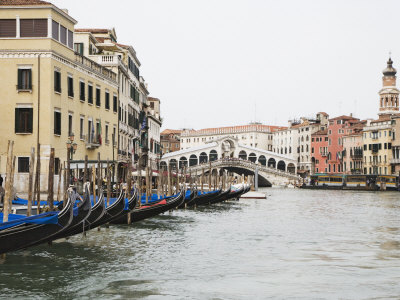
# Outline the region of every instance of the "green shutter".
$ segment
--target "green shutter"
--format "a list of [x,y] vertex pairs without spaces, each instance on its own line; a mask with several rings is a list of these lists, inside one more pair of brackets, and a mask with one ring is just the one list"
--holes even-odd
[[19,109],[17,108],[15,108],[15,133],[19,133],[20,129],[19,131]]
[[22,89],[22,69],[18,69],[18,89]]

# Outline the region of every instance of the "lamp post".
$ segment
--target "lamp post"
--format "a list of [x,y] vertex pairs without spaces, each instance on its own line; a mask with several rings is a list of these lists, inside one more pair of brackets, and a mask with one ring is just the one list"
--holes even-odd
[[72,160],[73,156],[77,149],[77,145],[78,144],[74,143],[74,135],[75,134],[71,133],[68,138],[68,141],[66,142],[67,146],[67,179],[69,182],[70,185],[71,183],[72,185],[70,173],[71,175],[70,168],[70,161]]

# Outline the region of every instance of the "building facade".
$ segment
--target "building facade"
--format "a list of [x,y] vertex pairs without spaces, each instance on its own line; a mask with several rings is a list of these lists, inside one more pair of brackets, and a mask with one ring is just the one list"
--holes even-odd
[[[24,1],[20,0],[15,5],[0,3],[0,38],[1,42],[0,57],[0,92],[4,104],[0,114],[2,125],[0,129],[0,151],[2,155],[0,170],[4,175],[7,149],[7,140],[15,141],[14,154],[17,158],[15,185],[17,191],[27,191],[27,182],[29,167],[29,156],[32,146],[40,145],[41,171],[41,189],[47,189],[47,178],[50,148],[55,148],[56,175],[58,171],[58,163],[67,161],[67,143],[73,135],[76,151],[71,158],[76,161],[84,159],[86,154],[91,161],[97,160],[97,153],[100,152],[102,159],[112,158],[114,154],[111,138],[112,130],[118,126],[118,115],[112,103],[106,101],[118,96],[117,74],[80,54],[74,52],[74,28],[76,21],[66,12],[47,2],[41,1]],[[88,90],[91,84],[93,90]]]
[[342,140],[343,142],[343,174],[363,174],[363,133],[362,135],[363,128],[367,121],[361,121],[345,130],[349,132],[349,133],[343,136]]
[[311,135],[311,146],[312,164],[313,168],[312,170],[312,174],[327,173],[328,171],[328,137],[327,132],[329,130],[325,129],[316,132]]
[[209,128],[197,130],[184,130],[181,134],[180,146],[181,150],[199,146],[211,141],[225,137],[233,137],[238,139],[241,144],[251,147],[272,151],[273,139],[273,132],[283,127],[258,124],[259,123],[247,125],[215,128]]
[[164,129],[161,133],[161,137],[160,135],[161,141],[161,146],[162,156],[166,153],[168,153],[181,150],[180,149],[180,138],[182,131],[183,130]]
[[148,97],[148,108],[147,112],[148,128],[148,156],[150,160],[153,169],[156,169],[161,158],[161,143],[160,134],[162,122],[160,115],[160,99],[152,97]]

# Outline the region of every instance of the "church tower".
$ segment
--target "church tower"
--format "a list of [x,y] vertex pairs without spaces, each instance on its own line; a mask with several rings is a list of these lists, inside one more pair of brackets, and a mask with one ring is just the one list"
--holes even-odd
[[379,115],[391,114],[395,114],[399,113],[399,91],[396,86],[396,74],[397,72],[395,68],[393,68],[393,62],[389,56],[389,60],[387,62],[387,67],[383,71],[383,78],[382,76],[383,84],[383,88],[379,91],[380,101],[379,111]]

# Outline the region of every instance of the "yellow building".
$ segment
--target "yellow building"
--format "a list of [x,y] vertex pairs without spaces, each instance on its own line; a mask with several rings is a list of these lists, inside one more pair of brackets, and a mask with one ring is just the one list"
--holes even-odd
[[47,176],[50,148],[55,148],[56,163],[67,161],[67,142],[73,133],[77,149],[72,158],[74,167],[82,168],[85,155],[91,160],[96,160],[99,151],[103,160],[112,160],[115,155],[111,139],[112,134],[117,134],[118,118],[118,87],[116,74],[89,59],[74,52],[73,32],[76,21],[68,13],[45,1],[34,0],[0,1],[0,80],[0,93],[2,100],[0,135],[0,148],[1,158],[0,173],[5,174],[7,143],[7,139],[15,142],[14,153],[17,158],[15,184],[17,191],[27,191],[27,174],[31,147],[35,147],[39,143],[41,147],[41,190],[47,189]]

